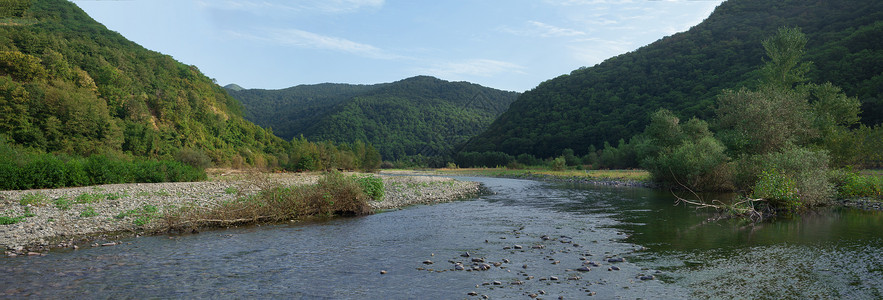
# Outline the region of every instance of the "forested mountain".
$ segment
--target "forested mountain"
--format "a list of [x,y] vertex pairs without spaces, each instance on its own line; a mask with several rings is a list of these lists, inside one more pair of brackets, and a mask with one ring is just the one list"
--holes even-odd
[[329,140],[339,142],[365,141],[376,146],[384,158],[392,160],[414,155],[434,156],[448,154],[454,146],[481,132],[514,101],[519,93],[497,90],[466,82],[450,82],[427,76],[418,76],[395,82],[371,85],[325,84],[305,85],[279,90],[227,90],[245,106],[246,118],[262,126],[271,128],[275,134],[286,139],[302,135],[313,140]]
[[241,105],[195,67],[177,62],[171,57],[144,48],[95,21],[73,3],[63,0],[21,1],[26,9],[0,23],[0,135],[4,135],[14,144],[46,152],[87,156],[93,154],[121,154],[156,159],[167,159],[184,149],[193,149],[206,155],[217,164],[228,164],[234,160],[249,163],[263,161],[284,150],[286,142],[243,118]]
[[862,103],[862,122],[871,125],[883,122],[883,2],[872,0],[850,1],[805,1],[729,0],[718,7],[711,16],[688,31],[667,37],[632,52],[614,57],[592,67],[583,68],[547,81],[521,95],[486,131],[469,141],[461,150],[478,152],[499,151],[513,155],[527,153],[542,157],[560,155],[563,149],[571,148],[579,155],[587,153],[590,146],[601,148],[606,141],[613,144],[643,131],[648,122],[650,114],[660,108],[669,109],[684,120],[694,117],[707,118],[713,115],[713,103],[722,90],[757,85],[757,68],[764,63],[761,41],[783,26],[798,27],[808,36],[807,59],[815,63],[809,77],[814,82],[829,81],[842,88],[848,96],[857,97]]

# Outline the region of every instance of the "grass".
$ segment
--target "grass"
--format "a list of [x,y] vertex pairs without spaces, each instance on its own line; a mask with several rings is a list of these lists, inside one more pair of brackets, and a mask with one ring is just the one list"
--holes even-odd
[[53,201],[54,206],[59,209],[62,210],[70,210],[73,203],[72,201],[65,197],[61,197],[54,200]]
[[86,206],[86,208],[80,213],[80,217],[93,217],[98,215],[98,214],[92,206]]
[[123,219],[127,217],[133,217],[132,223],[137,226],[144,226],[148,224],[152,221],[160,217],[159,210],[155,205],[146,204],[141,207],[137,209],[134,209],[123,212],[114,217],[116,219]]
[[547,176],[564,179],[574,179],[604,181],[629,181],[650,182],[650,175],[648,171],[642,170],[564,170],[558,171],[545,168],[531,168],[519,169],[497,168],[467,168],[463,169],[437,169],[438,172],[449,175],[467,175],[497,177],[518,177]]
[[126,192],[110,193],[100,193],[104,190],[96,189],[100,192],[92,193],[87,193],[81,194],[74,198],[74,202],[80,204],[86,204],[97,203],[103,200],[115,200],[130,196]]
[[47,196],[41,193],[34,192],[36,193],[29,193],[22,195],[19,201],[20,205],[27,206],[25,205],[38,206],[42,206],[47,204],[49,200]]
[[223,202],[212,208],[183,208],[171,213],[166,213],[163,217],[167,224],[167,229],[182,229],[204,227],[216,227],[240,224],[286,221],[311,216],[356,215],[363,215],[373,213],[367,201],[378,196],[376,189],[382,190],[382,180],[379,187],[372,184],[369,192],[360,182],[360,177],[344,175],[338,172],[329,172],[321,177],[317,184],[286,186],[266,181],[256,183],[260,190],[257,194],[239,197],[235,199]]

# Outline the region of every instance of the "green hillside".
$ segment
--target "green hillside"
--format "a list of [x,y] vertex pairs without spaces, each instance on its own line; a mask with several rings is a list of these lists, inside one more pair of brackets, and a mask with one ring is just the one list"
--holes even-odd
[[34,0],[23,16],[0,27],[0,133],[11,139],[13,143],[47,152],[83,155],[121,153],[150,158],[170,158],[184,148],[199,149],[217,164],[229,164],[234,157],[244,158],[246,163],[264,159],[265,154],[282,152],[284,141],[243,119],[240,104],[194,66],[189,66],[176,61],[172,57],[148,50],[97,23],[71,2],[62,0]]
[[859,1],[798,1],[730,0],[720,5],[708,19],[688,31],[667,37],[632,52],[611,58],[593,67],[583,68],[547,81],[521,95],[486,131],[471,140],[460,150],[477,152],[500,151],[513,155],[527,153],[542,157],[557,156],[566,148],[574,149],[577,155],[586,154],[591,146],[601,148],[606,141],[616,146],[618,139],[626,139],[643,131],[649,120],[650,114],[660,108],[669,109],[685,120],[691,117],[710,118],[713,114],[712,105],[721,90],[756,86],[756,71],[764,62],[761,41],[783,26],[797,26],[806,34],[810,42],[807,46],[807,59],[816,63],[809,77],[814,81],[829,81],[842,88],[847,95],[859,98],[863,105],[862,122],[869,125],[883,123],[883,8],[883,2],[867,0]]
[[279,90],[254,90],[230,91],[231,95],[240,100],[246,108],[246,118],[262,126],[271,128],[275,134],[286,139],[301,135],[313,140],[328,140],[339,142],[365,141],[376,146],[384,158],[392,160],[414,155],[433,156],[449,154],[455,146],[484,130],[493,120],[507,109],[519,93],[502,91],[464,82],[450,82],[427,76],[418,76],[395,82],[372,85],[327,84],[305,85]]

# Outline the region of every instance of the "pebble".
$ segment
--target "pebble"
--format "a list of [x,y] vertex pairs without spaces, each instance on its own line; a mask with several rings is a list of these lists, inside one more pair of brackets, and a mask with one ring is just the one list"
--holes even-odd
[[524,247],[520,245],[518,245],[517,244],[513,246],[515,250],[516,249],[521,249]]
[[426,260],[421,263],[428,265],[433,264],[434,264],[434,262],[430,260]]
[[586,266],[583,266],[577,269],[577,271],[583,272],[587,272],[591,271],[591,268],[590,268]]
[[381,269],[380,274],[387,274],[387,271],[386,270],[382,270]]
[[625,258],[619,257],[615,257],[617,258],[609,258],[607,261],[611,263],[621,262],[625,262]]

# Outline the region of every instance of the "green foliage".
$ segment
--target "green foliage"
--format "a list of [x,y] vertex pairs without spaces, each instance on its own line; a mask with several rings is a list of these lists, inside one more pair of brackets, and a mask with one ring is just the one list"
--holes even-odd
[[[201,168],[209,164],[228,165],[242,153],[246,153],[244,164],[253,165],[275,161],[274,154],[284,152],[286,142],[242,118],[240,104],[195,67],[182,64],[165,55],[147,50],[94,21],[71,2],[60,0],[32,0],[27,2],[30,25],[0,26],[0,98],[0,135],[5,135],[14,144],[32,148],[40,152],[88,157],[95,155],[117,156],[128,155],[147,160],[169,160],[178,157],[187,163]],[[126,182],[132,179],[99,172],[102,182]],[[65,185],[81,185],[84,177],[74,179]],[[186,149],[200,149],[196,155]],[[45,182],[61,182],[47,178]],[[22,181],[34,182],[34,177]],[[0,170],[10,169],[6,164]],[[60,171],[52,176],[62,176]]]
[[47,154],[32,150],[26,150],[20,147],[8,144],[5,139],[0,138],[0,189],[7,190],[68,187],[115,183],[197,181],[207,179],[204,171],[179,162],[169,161],[155,161],[142,159],[99,155],[94,155],[87,158],[81,158],[73,156]]
[[454,158],[455,163],[459,166],[464,167],[488,167],[505,166],[514,161],[514,157],[502,152],[459,152]]
[[132,223],[137,226],[144,226],[148,224],[153,220],[160,217],[159,210],[155,205],[146,204],[139,208],[126,211],[114,216],[115,219],[123,219],[127,217],[133,217]]
[[566,160],[563,156],[559,156],[552,160],[551,165],[552,170],[557,171],[561,171],[565,169],[566,165]]
[[71,202],[68,198],[64,197],[60,197],[60,198],[55,199],[52,201],[54,206],[60,210],[68,210],[72,208],[73,202]]
[[449,82],[426,76],[419,76],[391,83],[372,85],[355,85],[335,84],[303,85],[281,90],[231,90],[230,93],[245,104],[248,119],[266,127],[272,128],[274,133],[287,139],[302,135],[312,140],[329,140],[341,143],[353,143],[359,140],[377,146],[380,156],[388,160],[396,160],[415,155],[434,156],[446,155],[454,150],[454,146],[479,133],[509,106],[518,94],[488,88],[464,82]]
[[48,204],[49,200],[47,196],[41,193],[37,192],[23,194],[19,200],[20,205],[41,206]]
[[791,146],[780,151],[766,154],[754,158],[755,166],[744,166],[751,170],[762,170],[754,174],[770,173],[775,172],[792,180],[796,190],[796,194],[802,206],[810,207],[823,204],[830,200],[834,194],[834,188],[829,177],[828,160],[827,154],[822,151],[815,151],[801,147]]
[[[762,75],[764,48],[758,46],[784,26],[800,27],[806,34],[806,47],[774,59],[784,67],[795,54],[803,53],[814,62],[815,69],[804,71],[808,63],[800,62],[790,68],[788,82],[795,82],[805,77],[818,84],[827,81],[843,88],[843,94],[856,98],[863,106],[862,122],[869,126],[883,122],[883,77],[883,43],[878,42],[883,29],[883,2],[866,0],[847,2],[735,0],[721,3],[706,20],[685,32],[671,35],[634,51],[611,58],[595,66],[585,67],[542,83],[534,89],[524,93],[484,132],[471,140],[460,150],[468,152],[502,151],[512,155],[527,153],[544,158],[556,156],[565,148],[575,149],[577,155],[586,155],[590,146],[601,148],[605,141],[616,146],[619,139],[627,139],[642,132],[650,122],[646,117],[661,108],[666,108],[676,115],[710,120],[714,113],[714,99],[723,89],[738,90],[743,86],[753,91]],[[770,40],[770,49],[778,48],[776,40]],[[719,138],[729,146],[729,140],[739,137]]]
[[98,214],[92,206],[86,206],[79,216],[82,217],[86,218],[98,216]]
[[376,201],[382,201],[385,193],[383,181],[381,178],[369,175],[359,176],[353,177],[359,184],[362,188],[363,192],[370,198]]
[[792,212],[801,209],[802,202],[799,196],[799,191],[793,179],[774,169],[769,171],[763,171],[754,186],[752,196],[755,198],[766,199],[773,207],[780,207]]
[[871,175],[863,175],[858,173],[845,170],[834,170],[831,175],[837,194],[838,198],[847,198],[868,197],[883,198],[883,177]]

